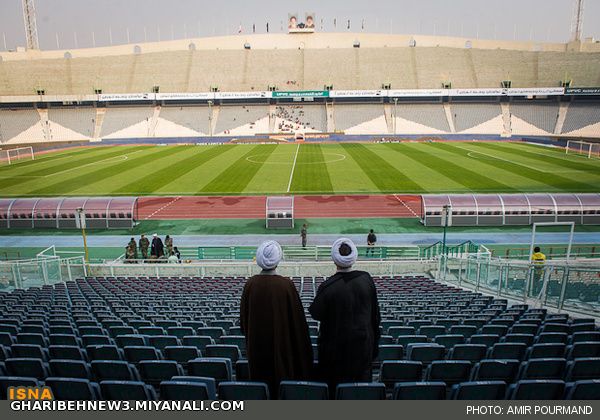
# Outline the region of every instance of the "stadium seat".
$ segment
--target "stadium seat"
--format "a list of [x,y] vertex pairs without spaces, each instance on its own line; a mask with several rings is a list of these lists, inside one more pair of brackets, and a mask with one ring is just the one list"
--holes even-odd
[[336,392],[336,400],[386,400],[386,390],[384,384],[380,383],[346,383],[337,385]]
[[478,329],[476,326],[468,325],[457,325],[451,327],[449,332],[453,335],[461,335],[465,337],[466,338],[470,338],[472,335],[477,334]]
[[510,400],[554,400],[561,399],[563,396],[565,388],[565,382],[558,380],[522,380],[510,386],[508,392]]
[[84,361],[78,360],[68,360],[54,359],[49,362],[50,373],[54,377],[78,378],[83,379],[92,379],[92,376],[89,364]]
[[434,342],[445,347],[447,351],[451,349],[456,345],[465,343],[465,338],[461,335],[439,335],[434,338]]
[[171,379],[171,381],[178,382],[191,382],[204,384],[207,388],[208,396],[210,400],[216,400],[217,396],[217,384],[214,378],[207,377],[189,376],[176,376]]
[[140,376],[135,366],[125,361],[107,361],[97,360],[90,363],[93,375],[98,382],[106,380],[129,381],[140,381]]
[[488,359],[502,359],[523,360],[527,349],[527,345],[522,343],[496,343],[490,350],[489,348]]
[[158,360],[162,359],[160,351],[153,347],[147,346],[127,346],[123,348],[125,359],[126,360],[131,363],[138,363],[145,360]]
[[428,337],[430,339],[434,339],[436,336],[441,335],[445,335],[446,333],[446,328],[442,326],[430,325],[426,326],[420,327],[417,334],[420,335],[424,335]]
[[165,347],[170,346],[177,346],[181,344],[179,340],[176,336],[158,335],[148,337],[148,345],[162,351]]
[[142,382],[136,381],[106,380],[100,382],[101,393],[104,399],[109,400],[138,400],[142,401],[145,400],[152,401],[157,399],[156,394],[152,386],[147,385]]
[[469,340],[469,344],[482,344],[487,346],[488,348],[492,346],[500,341],[500,337],[499,335],[489,334],[475,334],[477,335],[472,335]]
[[378,361],[395,360],[402,360],[404,356],[404,349],[401,345],[397,345],[391,344],[393,345],[379,345],[378,357],[377,359]]
[[532,345],[534,341],[534,335],[530,334],[508,334],[503,337],[502,342],[507,343],[522,343],[526,345],[528,347]]
[[542,359],[531,359],[528,361],[521,364],[519,376],[520,379],[557,379],[562,380],[564,377],[567,363],[565,358],[544,358]]
[[182,342],[183,346],[193,346],[197,348],[202,352],[204,352],[207,345],[214,345],[215,343],[214,339],[209,336],[184,336]]
[[138,369],[141,379],[145,382],[156,387],[160,384],[161,381],[168,380],[175,376],[183,376],[184,373],[182,368],[176,361],[156,360],[148,360],[142,361],[138,364]]
[[596,342],[600,342],[600,333],[599,331],[591,332],[588,331],[584,332],[577,332],[572,334],[572,344],[583,342],[589,342],[593,341]]
[[47,339],[44,335],[40,334],[36,334],[18,333],[16,339],[18,344],[23,344],[38,345],[42,347],[47,347],[49,344]]
[[147,346],[147,339],[145,336],[137,334],[131,334],[129,335],[120,335],[115,338],[115,342],[119,348],[123,348],[128,346],[130,347]]
[[168,327],[167,330],[167,334],[170,336],[174,336],[178,338],[179,339],[183,339],[183,337],[188,336],[193,336],[195,333],[194,329],[191,327],[180,326],[182,327]]
[[564,323],[547,323],[542,325],[541,330],[542,333],[552,333],[550,332],[561,333],[569,334],[571,333],[569,324]]
[[401,361],[383,361],[380,370],[380,381],[386,385],[389,388],[393,387],[396,382],[417,382],[421,381],[423,374],[423,363],[419,361],[407,361],[403,360]]
[[204,377],[211,377],[215,379],[217,383],[231,381],[232,379],[232,364],[230,359],[226,358],[198,358],[188,362],[188,372],[190,375]]
[[93,345],[86,348],[86,349],[89,360],[124,360],[124,355],[123,350],[114,345]]
[[267,384],[260,382],[221,382],[218,386],[219,398],[223,400],[269,400],[269,392]]
[[48,349],[49,355],[51,359],[63,359],[78,360],[87,361],[87,352],[84,350],[77,346],[57,345],[56,346],[50,345]]
[[14,344],[11,348],[11,354],[13,358],[35,358],[47,361],[49,358],[48,350],[38,345],[28,344]]
[[486,325],[481,328],[481,334],[484,335],[497,335],[501,337],[505,336],[508,332],[508,327],[504,325]]
[[233,345],[238,347],[241,352],[242,355],[244,355],[246,350],[246,338],[242,335],[228,335],[220,337],[220,343],[224,345]]
[[567,358],[570,360],[578,358],[600,357],[600,342],[579,342],[569,346],[568,351]]
[[396,338],[400,336],[413,336],[417,333],[416,332],[415,328],[411,326],[391,326],[393,327],[389,327],[386,334]]
[[451,398],[455,400],[504,400],[506,393],[506,383],[502,381],[477,381],[475,382],[464,382],[453,386]]
[[436,360],[429,365],[426,372],[426,379],[429,381],[438,382],[445,382],[448,387],[458,383],[468,381],[471,375],[471,369],[472,367],[471,362],[467,361],[453,360]]
[[571,333],[586,332],[592,332],[596,331],[596,326],[594,322],[589,322],[587,323],[583,323],[571,324],[570,329],[571,327]]
[[475,363],[485,358],[488,348],[486,345],[480,344],[458,344],[453,347],[450,351],[448,355],[448,359],[455,360],[464,360],[469,361]]
[[279,394],[279,400],[328,400],[329,398],[328,387],[326,383],[295,381],[283,381],[280,383]]
[[163,400],[179,400],[202,401],[211,399],[208,392],[207,385],[204,383],[180,380],[172,380],[168,381],[164,381],[160,383],[160,398]]
[[396,342],[398,345],[402,345],[406,350],[410,344],[415,344],[420,343],[425,344],[429,341],[427,337],[423,335],[407,335],[403,336],[398,336]]
[[76,335],[72,334],[51,334],[49,337],[49,345],[58,345],[77,346],[81,346],[81,341]]
[[520,324],[515,324],[510,328],[509,333],[512,334],[526,334],[535,336],[536,335],[539,328],[540,327],[536,324],[518,323]]
[[535,344],[528,349],[526,355],[527,359],[554,358],[565,358],[566,347],[564,344],[558,343],[542,343],[540,344]]
[[15,344],[15,340],[14,336],[9,333],[5,332],[0,332],[0,345],[4,346],[9,347],[13,344]]
[[166,335],[166,331],[161,327],[158,327],[153,326],[149,327],[142,327],[138,328],[138,334],[148,336],[161,336]]
[[446,397],[446,384],[443,382],[407,382],[405,383],[397,383],[394,387],[392,397],[395,400],[444,400]]
[[476,364],[474,368],[472,377],[474,381],[503,381],[507,383],[512,383],[517,377],[520,365],[518,360],[497,360],[483,360]]
[[76,334],[76,329],[69,325],[52,325],[52,323],[49,327],[49,331],[51,342],[52,345],[52,336],[55,335],[65,335],[72,336],[76,337],[77,333]]
[[567,334],[563,333],[542,333],[538,335],[536,339],[536,343],[540,344],[545,343],[559,343],[566,344],[569,336]]
[[220,344],[218,345],[207,345],[205,351],[206,357],[227,358],[233,363],[242,358],[241,353],[239,349],[236,345],[226,345]]
[[8,396],[8,388],[11,387],[25,386],[28,387],[34,387],[41,386],[37,379],[30,377],[6,376],[0,376],[0,400],[7,400]]
[[197,334],[200,336],[207,336],[211,337],[215,341],[219,339],[221,336],[225,335],[225,332],[223,328],[219,327],[203,327],[197,329]]
[[132,327],[128,326],[113,326],[108,328],[108,333],[110,337],[115,338],[119,336],[126,335],[132,335],[136,334],[136,330]]
[[98,400],[101,398],[100,391],[98,384],[91,382],[87,379],[58,377],[50,377],[45,380],[45,385],[51,388],[54,398],[58,400]]
[[83,346],[86,347],[92,345],[112,345],[113,343],[110,337],[109,337],[105,335],[82,335],[81,338]]
[[445,347],[437,344],[409,344],[407,352],[407,359],[414,361],[419,361],[425,364],[427,364],[435,360],[439,360],[444,358],[445,352]]
[[567,370],[565,378],[567,382],[573,382],[583,380],[600,379],[600,358],[580,358],[569,362],[567,366]]
[[572,383],[568,383],[566,387],[565,396],[565,400],[600,400],[600,379],[593,380],[585,380],[579,381]]
[[48,375],[48,366],[44,363],[42,359],[34,358],[10,358],[5,360],[7,375],[13,376],[34,378],[40,380],[44,380]]
[[163,351],[163,356],[165,360],[171,360],[175,361],[179,363],[183,366],[187,366],[188,361],[198,358],[202,357],[200,350],[193,346],[166,346]]
[[235,368],[236,380],[239,381],[248,381],[250,380],[250,376],[249,365],[248,360],[238,360],[235,364]]

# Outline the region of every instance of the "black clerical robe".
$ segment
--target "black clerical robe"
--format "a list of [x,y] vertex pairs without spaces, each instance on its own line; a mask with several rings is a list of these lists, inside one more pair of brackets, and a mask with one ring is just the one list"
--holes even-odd
[[372,362],[378,353],[380,314],[375,285],[369,273],[359,271],[339,272],[320,285],[315,298],[309,309],[313,319],[321,321],[318,345],[318,378],[329,384],[332,393],[337,384],[349,382],[372,382]]
[[151,255],[153,255],[157,257],[160,257],[164,255],[164,246],[162,241],[159,237],[155,237],[152,241],[151,246]]
[[278,275],[261,273],[249,279],[245,285],[241,299],[240,314],[240,324],[242,332],[246,338],[246,347],[251,380],[266,382],[269,386],[271,398],[277,398],[280,380],[310,380],[313,361],[312,347],[302,304],[297,291],[291,280]]

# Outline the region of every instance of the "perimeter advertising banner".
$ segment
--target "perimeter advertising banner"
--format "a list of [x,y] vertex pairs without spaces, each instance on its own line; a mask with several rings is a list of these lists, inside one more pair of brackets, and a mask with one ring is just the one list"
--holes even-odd
[[600,95],[600,87],[591,87],[587,88],[566,88],[565,93],[567,95]]
[[330,97],[330,91],[322,90],[308,90],[304,91],[272,91],[272,98],[313,98]]

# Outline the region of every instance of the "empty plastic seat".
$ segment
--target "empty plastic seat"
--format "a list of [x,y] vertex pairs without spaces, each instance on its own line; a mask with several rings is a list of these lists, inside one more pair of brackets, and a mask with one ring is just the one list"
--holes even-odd
[[394,360],[402,360],[404,355],[404,348],[400,345],[395,345],[379,345],[378,359],[379,361]]
[[136,381],[105,380],[100,383],[101,392],[104,399],[109,400],[150,400],[148,401],[156,400],[156,394],[152,386],[146,385],[144,382]]
[[224,345],[232,345],[237,346],[240,350],[242,354],[244,354],[246,349],[246,338],[242,335],[228,335],[220,337],[220,343]]
[[500,337],[499,335],[491,334],[477,334],[470,337],[469,342],[471,344],[482,344],[487,346],[488,347],[492,347],[492,346],[500,341]]
[[542,333],[554,332],[570,334],[570,327],[568,324],[564,323],[547,323],[542,325],[541,330]]
[[596,331],[596,326],[594,322],[588,322],[590,323],[585,323],[571,324],[570,329],[571,327],[571,333],[582,332],[591,332]]
[[512,334],[523,334],[536,335],[539,328],[540,327],[536,324],[518,323],[520,324],[514,324],[510,329],[509,333]]
[[11,348],[11,354],[13,358],[37,358],[42,360],[47,361],[49,357],[47,350],[38,345],[28,344],[14,344]]
[[99,335],[108,336],[108,332],[103,328],[99,326],[81,326],[83,327],[78,327],[78,331],[80,336],[89,335]]
[[10,358],[5,360],[5,364],[7,375],[11,376],[26,377],[34,378],[40,380],[44,380],[49,374],[47,365],[41,359],[35,358]]
[[75,346],[58,345],[54,346],[50,345],[48,349],[50,358],[53,359],[63,359],[78,360],[87,361],[87,352],[79,347]]
[[539,344],[535,344],[528,349],[526,356],[528,359],[551,358],[562,358],[565,356],[566,346],[560,343],[543,343]]
[[152,336],[148,337],[148,345],[160,350],[162,350],[168,346],[176,346],[180,345],[179,339],[175,336],[170,336],[164,335],[158,336]]
[[512,383],[516,378],[518,374],[520,363],[518,360],[483,360],[476,364],[473,370],[473,380],[478,381],[503,381],[507,383]]
[[225,332],[223,328],[219,327],[203,327],[197,329],[197,334],[200,336],[208,336],[215,340],[219,339],[221,336],[225,335]]
[[82,335],[81,338],[83,346],[86,347],[92,345],[109,345],[113,344],[113,343],[110,337],[105,335]]
[[186,366],[189,361],[197,358],[202,357],[200,350],[193,346],[166,346],[163,351],[163,356],[165,360],[172,360]]
[[221,382],[218,387],[219,391],[219,398],[223,400],[269,400],[269,391],[266,383],[258,382]]
[[50,337],[53,335],[67,335],[76,336],[76,329],[69,325],[52,325],[52,323],[49,327],[49,331]]
[[[19,332],[19,328],[15,325],[11,325],[4,323],[0,323],[0,332],[9,334],[12,336],[16,336]],[[7,322],[4,320],[0,322]]]
[[152,385],[157,386],[164,380],[169,380],[175,376],[182,376],[184,373],[182,368],[176,361],[156,360],[147,360],[145,361],[141,361],[138,366],[138,370],[140,374],[141,379],[145,382]]
[[568,335],[565,333],[542,333],[538,335],[536,339],[536,343],[559,343],[566,344],[568,339]]
[[138,333],[142,335],[151,336],[157,336],[166,335],[166,331],[161,327],[156,327],[152,326],[154,327],[139,327],[138,329]]
[[381,366],[380,371],[380,381],[390,388],[397,382],[417,382],[421,381],[423,374],[423,363],[419,361],[406,361],[384,361]]
[[424,335],[426,336],[430,339],[432,339],[439,335],[445,335],[446,333],[446,328],[442,326],[430,325],[426,326],[424,326],[420,327],[418,331],[418,335]]
[[558,379],[562,380],[564,377],[566,369],[566,359],[560,358],[544,358],[542,359],[531,359],[527,362],[523,362],[521,366],[519,375],[520,379]]
[[569,362],[567,366],[566,381],[571,382],[582,380],[599,379],[600,377],[600,358],[580,358]]
[[450,360],[444,360],[440,361],[433,361],[427,368],[426,377],[427,381],[440,382],[445,382],[447,386],[450,386],[462,382],[468,381],[470,377],[472,365],[470,361]]
[[70,334],[51,334],[49,337],[49,345],[59,345],[80,346],[81,342],[77,336]]
[[188,373],[193,376],[210,377],[214,378],[218,384],[223,381],[232,381],[232,364],[230,359],[226,358],[197,358],[199,359],[191,360],[188,364]]
[[427,336],[421,335],[407,335],[403,336],[398,336],[396,343],[403,346],[406,350],[410,344],[423,343],[423,344],[428,343],[429,340],[428,340]]
[[239,381],[248,381],[250,380],[250,376],[249,365],[248,360],[238,360],[235,364],[235,368],[236,380]]
[[578,342],[569,347],[568,352],[567,358],[571,360],[578,358],[600,357],[600,342]]
[[336,400],[386,400],[386,392],[385,385],[381,383],[346,383],[337,385],[336,392]]
[[185,346],[194,346],[203,352],[207,345],[214,345],[215,343],[214,339],[209,336],[184,336],[181,343]]
[[481,328],[481,334],[488,335],[497,335],[502,337],[508,333],[508,326],[502,325],[486,325]]
[[68,360],[54,359],[49,362],[49,368],[52,376],[55,377],[79,378],[86,379],[92,379],[92,376],[89,364],[84,361],[78,360]]
[[124,360],[124,355],[123,350],[114,345],[93,345],[86,348],[87,353],[90,360]]
[[54,397],[58,400],[98,400],[101,398],[99,385],[87,379],[58,377],[50,377],[45,380],[45,385],[50,387]]
[[587,342],[593,341],[598,342],[600,342],[600,332],[596,331],[597,332],[579,332],[573,333],[572,338],[572,343]]
[[469,361],[475,363],[485,358],[488,349],[486,345],[480,344],[458,344],[453,347],[450,351],[448,355],[448,359],[455,360],[462,360]]
[[207,357],[226,358],[230,359],[234,363],[242,357],[239,348],[235,345],[207,345],[205,350],[205,354]]
[[523,360],[527,349],[527,345],[522,343],[496,343],[489,351],[488,358],[493,359],[504,359]]
[[105,380],[139,381],[140,379],[139,373],[134,365],[124,361],[103,361],[93,361],[90,363],[93,375],[98,382]]
[[147,339],[145,336],[138,334],[130,334],[128,335],[122,335],[115,337],[115,341],[118,347],[123,348],[127,346],[147,346]]
[[445,352],[445,348],[440,345],[431,343],[433,344],[412,344],[408,346],[407,357],[410,360],[423,362],[425,365],[435,360],[439,360],[444,359]]
[[479,329],[475,326],[471,325],[457,325],[451,327],[449,332],[453,335],[462,335],[466,338],[468,338],[475,334],[477,334],[478,330]]
[[509,387],[509,399],[516,400],[552,400],[561,399],[563,396],[565,388],[565,382],[558,380],[522,380],[514,384]]
[[153,347],[147,346],[127,346],[123,348],[125,359],[126,360],[131,363],[138,363],[145,360],[160,360],[162,357],[160,351]]
[[415,327],[409,326],[393,326],[387,329],[387,335],[391,335],[391,336],[396,338],[400,336],[411,336],[416,334],[416,330]]
[[164,381],[160,383],[160,398],[163,400],[179,400],[202,401],[211,399],[208,392],[207,385],[203,383],[181,380],[172,380],[168,381]]
[[174,336],[180,339],[181,339],[186,336],[193,336],[195,333],[194,329],[191,327],[180,326],[182,327],[168,327],[167,330],[167,334],[170,336]]
[[435,343],[444,346],[448,351],[456,345],[465,343],[465,337],[461,335],[437,335],[434,340]]
[[457,400],[504,400],[506,393],[506,383],[502,381],[476,381],[474,382],[464,382],[453,386],[451,398]]
[[29,377],[7,376],[0,376],[0,399],[4,400],[8,399],[8,388],[11,387],[25,386],[28,387],[34,387],[41,386],[37,379]]
[[535,336],[531,334],[508,334],[506,335],[505,335],[502,341],[506,343],[522,343],[529,347],[533,344]]
[[35,334],[21,333],[16,335],[16,339],[18,344],[25,344],[38,345],[42,347],[48,347],[48,340],[44,335],[40,334]]
[[118,336],[123,335],[132,335],[136,334],[136,329],[130,326],[113,326],[108,328],[108,332],[110,337],[115,338]]
[[208,393],[208,399],[213,400],[217,399],[217,384],[214,378],[209,377],[187,376],[176,376],[171,379],[171,381],[180,382],[189,382],[200,383],[206,385]]
[[395,400],[444,400],[446,396],[446,384],[443,382],[407,382],[405,383],[399,383],[395,384],[392,398]]
[[9,333],[5,332],[0,332],[0,345],[6,346],[10,346],[15,343],[15,340],[14,336]]
[[279,394],[279,400],[328,400],[329,396],[327,384],[316,382],[294,381],[283,381],[280,383]]
[[566,388],[565,395],[565,399],[570,400],[600,400],[600,379],[596,379],[594,380],[585,380],[579,381],[572,383],[568,383]]

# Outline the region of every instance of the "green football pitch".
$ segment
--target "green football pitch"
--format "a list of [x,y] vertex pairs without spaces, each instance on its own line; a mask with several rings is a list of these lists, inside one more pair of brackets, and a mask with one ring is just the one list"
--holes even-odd
[[27,196],[146,195],[269,194],[291,193],[300,194],[323,193],[370,193],[503,192],[507,193],[530,192],[600,192],[600,160],[577,155],[565,155],[563,150],[521,143],[459,142],[435,143],[357,144],[321,144],[178,146],[120,146],[83,148],[37,155],[35,160],[0,166],[0,197]]

